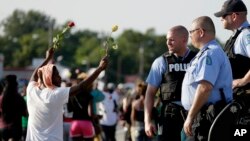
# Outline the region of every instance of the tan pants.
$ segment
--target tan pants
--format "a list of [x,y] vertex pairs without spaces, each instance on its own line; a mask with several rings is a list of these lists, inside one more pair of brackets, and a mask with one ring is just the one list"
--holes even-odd
[[95,136],[93,141],[102,141],[101,136],[100,134]]

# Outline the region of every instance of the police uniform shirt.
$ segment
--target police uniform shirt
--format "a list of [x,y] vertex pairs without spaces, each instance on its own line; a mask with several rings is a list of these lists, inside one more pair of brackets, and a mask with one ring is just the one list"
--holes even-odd
[[[160,85],[162,80],[162,76],[166,71],[168,68],[167,69],[167,64],[166,64],[167,62],[165,61],[163,56],[161,56],[156,59],[155,60],[152,65],[150,71],[146,80],[147,83],[157,88],[159,88]],[[189,54],[190,50],[188,49],[185,55],[182,59],[184,59]]]
[[214,40],[212,40],[202,48],[191,62],[191,66],[187,69],[183,82],[182,87],[182,93],[181,100],[182,104],[186,110],[190,109],[193,102],[194,96],[198,85],[200,81],[205,80],[212,84],[213,88],[209,97],[207,105],[209,103],[214,103],[221,99],[219,88],[223,88],[225,95],[226,100],[228,101],[232,100],[232,75],[230,63],[226,55],[219,44]]
[[236,54],[240,54],[246,57],[250,58],[250,28],[247,28],[245,27],[247,27],[250,26],[250,24],[246,21],[245,21],[238,30],[242,29],[243,28],[245,28],[246,28],[246,29],[244,29],[242,31],[238,36],[234,44],[234,53]]
[[162,79],[162,74],[165,72],[166,68],[166,64],[164,58],[161,56],[156,59],[155,60],[152,65],[146,81],[149,84],[157,88],[159,87]]

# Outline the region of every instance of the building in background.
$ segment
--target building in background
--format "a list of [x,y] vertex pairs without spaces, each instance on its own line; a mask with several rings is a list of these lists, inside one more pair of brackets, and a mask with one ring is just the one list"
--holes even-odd
[[[0,78],[2,78],[7,75],[12,74],[18,75],[17,76],[17,78],[20,79],[25,79],[29,80],[35,68],[37,67],[43,62],[44,58],[34,58],[32,61],[32,62],[31,66],[16,68],[9,68],[11,67],[5,68],[3,66],[3,62],[0,54]],[[58,63],[56,63],[56,65],[61,76],[63,80],[69,80],[71,75],[70,70],[70,69]]]

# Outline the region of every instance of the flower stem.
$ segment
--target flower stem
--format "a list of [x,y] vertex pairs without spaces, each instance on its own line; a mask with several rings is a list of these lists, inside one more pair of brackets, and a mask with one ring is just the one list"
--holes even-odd
[[108,53],[109,49],[109,41],[111,37],[112,33],[111,31],[109,35],[107,38],[105,45],[106,55],[109,55],[109,51]]

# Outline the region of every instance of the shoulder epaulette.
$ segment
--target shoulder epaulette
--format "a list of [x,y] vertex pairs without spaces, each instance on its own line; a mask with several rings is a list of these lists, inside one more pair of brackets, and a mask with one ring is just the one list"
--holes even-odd
[[168,52],[166,52],[161,56],[165,57],[169,57],[173,55],[172,54]]

